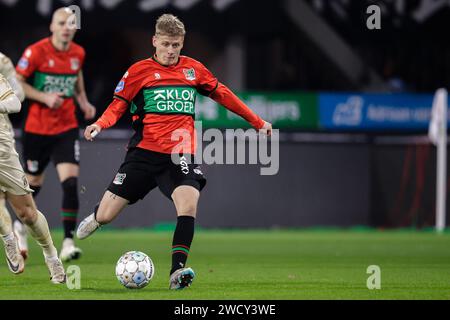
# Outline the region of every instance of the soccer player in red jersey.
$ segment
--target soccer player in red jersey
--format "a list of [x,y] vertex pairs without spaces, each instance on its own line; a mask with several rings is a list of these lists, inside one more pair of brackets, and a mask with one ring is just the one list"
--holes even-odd
[[95,123],[87,127],[84,134],[87,140],[93,140],[93,132],[97,133],[114,125],[127,110],[131,111],[135,133],[130,141],[125,159],[94,212],[81,222],[76,235],[81,239],[86,238],[102,225],[109,223],[120,213],[125,206],[144,198],[149,191],[158,186],[165,196],[173,201],[177,212],[177,225],[173,236],[172,251],[172,265],[169,283],[170,289],[181,289],[190,285],[195,275],[192,269],[185,266],[194,233],[194,225],[200,192],[205,185],[206,181],[198,165],[192,163],[195,152],[195,139],[193,138],[176,163],[172,161],[172,153],[178,154],[179,141],[172,141],[172,133],[176,130],[184,130],[194,137],[195,98],[197,93],[207,96],[246,119],[252,126],[271,135],[271,124],[263,120],[255,114],[224,85],[220,83],[204,65],[194,59],[180,55],[184,40],[185,30],[183,23],[173,15],[165,14],[156,21],[156,31],[152,41],[156,51],[152,57],[138,62],[131,66],[117,85],[112,103]]
[[[85,90],[82,69],[85,56],[85,52],[83,48],[72,41],[76,31],[75,25],[71,24],[73,12],[68,8],[60,8],[54,12],[50,26],[51,36],[43,39],[29,46],[24,52],[16,67],[19,79],[22,83],[26,97],[31,101],[25,124],[23,136],[23,155],[25,163],[25,170],[30,186],[34,191],[33,196],[37,195],[44,181],[44,171],[51,158],[55,165],[63,191],[62,209],[61,213],[64,230],[64,238],[60,256],[61,260],[66,261],[78,258],[82,251],[74,245],[73,236],[76,224],[78,205],[77,179],[79,175],[79,159],[80,155],[79,140],[79,128],[76,115],[75,97],[86,120],[94,118],[96,110],[88,101]],[[19,235],[21,251],[27,253],[26,233],[22,225],[16,221],[15,226],[15,232]],[[34,75],[34,81],[31,85],[25,81]]]

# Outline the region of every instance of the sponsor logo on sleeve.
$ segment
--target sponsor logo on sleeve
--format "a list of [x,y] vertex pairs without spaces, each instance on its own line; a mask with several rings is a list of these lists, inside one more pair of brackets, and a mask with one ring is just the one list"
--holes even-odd
[[23,57],[19,60],[19,61],[18,65],[20,69],[24,70],[28,68],[29,64],[28,59],[27,59]]
[[124,88],[125,82],[122,80],[121,80],[116,87],[114,92],[116,93],[121,92]]

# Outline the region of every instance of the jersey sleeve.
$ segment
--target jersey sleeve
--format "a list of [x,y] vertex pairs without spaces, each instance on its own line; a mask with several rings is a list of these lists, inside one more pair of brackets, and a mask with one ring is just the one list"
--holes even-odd
[[16,77],[16,73],[15,68],[11,60],[6,56],[1,53],[0,54],[0,74],[1,74],[6,78],[17,97],[18,97],[20,101],[24,101],[25,95],[23,89]]
[[219,83],[217,78],[213,75],[211,71],[206,68],[203,64],[199,63],[198,64],[198,69],[199,76],[197,86],[197,91],[202,95],[206,96],[210,96],[217,88]]
[[86,53],[85,54],[85,50],[84,48],[80,46],[79,54],[80,58],[80,69],[82,69],[84,65]]
[[256,114],[243,102],[227,87],[221,83],[219,83],[216,89],[210,94],[210,98],[211,98],[218,103],[224,106],[225,108],[242,117],[256,129],[261,129],[264,125],[264,121]]
[[14,94],[14,93],[6,78],[1,74],[0,75],[0,101],[3,100],[4,100],[9,96]]
[[0,113],[15,113],[20,111],[21,105],[20,101],[19,100],[14,93],[7,80],[2,76],[4,75],[0,74]]
[[120,99],[128,104],[130,104],[142,87],[142,74],[140,71],[139,65],[133,65],[128,69],[119,82],[116,87],[114,91],[114,98]]
[[117,122],[123,115],[127,110],[128,108],[128,104],[122,100],[120,99],[115,98],[102,115],[95,123],[95,124],[99,126],[103,129],[109,128],[110,127],[117,123]]
[[16,67],[16,69],[17,73],[27,78],[32,75],[34,71],[38,68],[41,58],[40,49],[36,46],[29,46],[24,52],[21,57]]
[[1,53],[0,54],[0,73],[4,75],[4,77],[8,78],[9,77],[12,75],[15,75],[15,71],[14,66],[11,60],[6,56]]

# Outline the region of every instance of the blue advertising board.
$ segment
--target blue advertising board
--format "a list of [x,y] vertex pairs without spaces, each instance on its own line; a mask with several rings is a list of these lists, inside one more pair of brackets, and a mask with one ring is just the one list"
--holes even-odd
[[322,93],[319,96],[319,121],[321,129],[342,130],[394,130],[422,130],[427,129],[430,121],[433,98],[433,94],[361,94],[357,93],[353,94],[349,93],[344,94]]

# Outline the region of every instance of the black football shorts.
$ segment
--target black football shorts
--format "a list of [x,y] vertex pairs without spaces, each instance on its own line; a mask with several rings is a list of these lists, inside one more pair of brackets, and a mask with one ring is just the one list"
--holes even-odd
[[24,170],[27,174],[34,175],[39,175],[43,173],[51,158],[55,166],[60,163],[68,163],[79,164],[80,158],[79,129],[75,128],[57,135],[41,135],[24,132],[22,139],[23,151]]
[[192,186],[201,191],[206,183],[205,179],[199,165],[193,164],[193,155],[180,155],[175,163],[173,162],[170,154],[166,154],[135,147],[130,149],[127,153],[125,159],[107,190],[118,196],[127,199],[132,204],[143,198],[153,189],[158,186],[162,193],[172,201],[171,195],[177,186],[184,185]]

